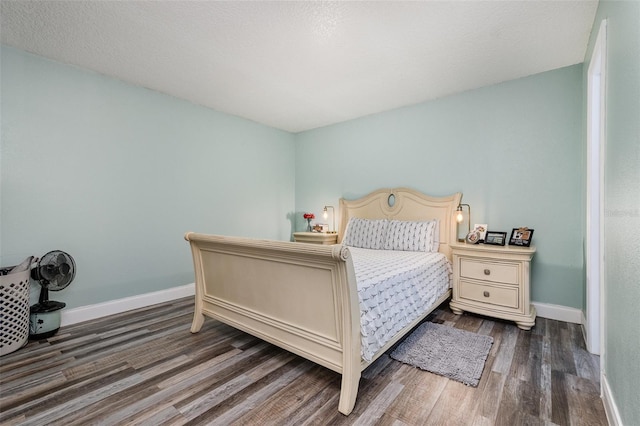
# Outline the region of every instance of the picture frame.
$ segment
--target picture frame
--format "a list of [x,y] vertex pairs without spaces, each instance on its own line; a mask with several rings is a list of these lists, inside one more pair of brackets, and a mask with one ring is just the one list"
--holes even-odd
[[505,232],[487,231],[485,238],[484,244],[504,246],[506,242],[506,237],[507,233]]
[[474,226],[474,230],[478,232],[479,232],[480,235],[479,242],[484,242],[487,232],[488,228],[488,224],[475,224]]
[[513,228],[509,241],[509,245],[524,247],[530,247],[531,242],[534,230],[535,229],[530,229],[526,227],[522,227],[520,228]]
[[471,244],[478,244],[480,241],[480,232],[474,229],[468,233],[465,239],[466,243]]

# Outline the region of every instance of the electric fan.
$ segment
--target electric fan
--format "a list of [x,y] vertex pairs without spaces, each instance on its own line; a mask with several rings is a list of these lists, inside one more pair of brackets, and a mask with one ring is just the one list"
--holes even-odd
[[31,278],[39,282],[41,286],[39,298],[39,302],[31,306],[30,313],[30,333],[29,337],[33,339],[41,339],[51,337],[57,332],[60,327],[60,310],[66,306],[66,303],[49,300],[49,290],[58,291],[67,287],[75,277],[76,267],[74,259],[68,254],[62,251],[57,250],[46,253],[36,264],[31,273]]

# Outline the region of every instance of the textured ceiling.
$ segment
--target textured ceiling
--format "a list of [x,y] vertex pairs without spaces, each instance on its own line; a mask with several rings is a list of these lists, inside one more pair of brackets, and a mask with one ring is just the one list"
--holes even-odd
[[387,1],[372,2],[108,1],[1,1],[1,43],[66,63],[73,64],[222,111],[294,133],[582,62],[596,11],[598,1],[580,0],[427,1],[413,2]]

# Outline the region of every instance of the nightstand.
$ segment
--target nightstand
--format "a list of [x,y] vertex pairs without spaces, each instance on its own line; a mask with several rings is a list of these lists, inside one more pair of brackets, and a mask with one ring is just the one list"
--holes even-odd
[[336,233],[310,232],[295,232],[293,234],[295,243],[296,242],[310,243],[314,244],[329,245],[337,244],[338,234]]
[[462,243],[451,244],[453,265],[453,295],[449,306],[455,314],[460,314],[464,311],[515,321],[518,327],[524,330],[530,330],[535,323],[536,311],[530,301],[530,263],[536,249],[531,247],[497,246],[479,244],[475,245]]

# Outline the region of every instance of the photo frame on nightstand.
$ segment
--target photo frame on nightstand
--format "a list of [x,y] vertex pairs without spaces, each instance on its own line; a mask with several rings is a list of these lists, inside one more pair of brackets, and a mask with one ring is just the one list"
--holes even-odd
[[487,231],[485,238],[484,244],[504,246],[506,242],[506,232]]
[[534,230],[526,227],[522,227],[520,228],[513,228],[509,241],[509,245],[525,247],[530,247],[532,237]]
[[465,239],[465,241],[469,244],[478,244],[480,241],[480,232],[475,230],[471,230],[467,235]]
[[475,224],[474,227],[474,231],[476,231],[480,234],[479,238],[479,242],[484,242],[487,232],[488,228],[488,224]]

